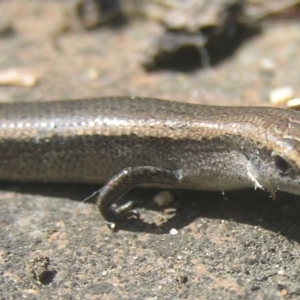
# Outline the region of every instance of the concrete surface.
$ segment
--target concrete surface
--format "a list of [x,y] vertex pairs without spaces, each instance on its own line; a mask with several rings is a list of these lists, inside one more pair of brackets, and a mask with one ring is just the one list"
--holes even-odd
[[[1,183],[0,188],[0,281],[1,299],[235,299],[300,299],[300,197],[280,193],[277,202],[271,200],[270,195],[261,191],[247,190],[228,193],[174,192],[175,201],[168,210],[159,209],[151,200],[156,191],[146,190],[133,191],[130,195],[140,203],[142,217],[147,223],[131,221],[122,224],[118,232],[112,233],[103,222],[93,201],[87,202],[82,201],[100,188],[96,186]],[[0,10],[10,17],[15,34],[0,38],[0,70],[15,68],[30,71],[39,76],[39,83],[33,88],[0,86],[0,101],[18,101],[86,98],[110,95],[135,95],[156,97],[196,103],[238,105],[267,105],[269,92],[276,87],[293,86],[295,95],[299,97],[300,41],[299,21],[295,20],[274,20],[263,23],[263,32],[242,44],[231,57],[212,68],[186,73],[164,71],[147,74],[139,64],[140,56],[150,36],[158,31],[156,23],[144,20],[130,22],[125,26],[114,28],[108,26],[89,32],[74,30],[63,33],[67,18],[60,1],[28,1],[14,0],[0,2]],[[274,69],[266,71],[264,65],[266,59],[274,62]],[[177,235],[169,234],[171,228],[179,230]]]

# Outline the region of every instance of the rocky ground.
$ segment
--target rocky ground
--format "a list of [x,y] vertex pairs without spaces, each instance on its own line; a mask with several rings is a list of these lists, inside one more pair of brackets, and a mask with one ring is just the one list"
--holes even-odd
[[[117,233],[112,233],[101,218],[93,201],[87,202],[82,201],[97,190],[99,186],[75,185],[0,183],[0,227],[0,287],[2,299],[251,299],[300,299],[300,204],[299,197],[279,193],[278,201],[273,201],[268,193],[251,190],[226,193],[174,192],[175,200],[168,209],[158,208],[152,200],[155,190],[135,190],[130,196],[139,200],[142,217],[149,223],[140,225],[129,221]],[[291,17],[266,19],[260,25],[261,31],[244,40],[226,59],[189,71],[162,69],[149,72],[141,64],[153,37],[157,36],[163,30],[156,20],[136,17],[101,26],[91,31],[84,30],[70,11],[70,7],[61,1],[41,1],[1,0],[0,5],[0,75],[11,69],[16,69],[18,79],[0,87],[0,101],[18,101],[90,98],[111,95],[129,95],[154,97],[194,103],[221,105],[269,105],[269,94],[276,88],[287,86],[293,89],[294,97],[299,97],[300,40],[299,20]],[[32,79],[25,87],[23,80],[28,77]]]

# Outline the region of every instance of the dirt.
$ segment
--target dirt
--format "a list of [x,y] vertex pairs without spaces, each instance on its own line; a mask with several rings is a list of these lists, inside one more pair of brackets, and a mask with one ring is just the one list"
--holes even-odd
[[[119,231],[113,233],[108,229],[92,201],[83,201],[100,187],[96,186],[0,183],[1,226],[0,233],[0,288],[3,299],[241,299],[300,299],[300,206],[299,197],[280,193],[277,201],[273,201],[267,192],[250,190],[231,192],[227,194],[178,191],[174,192],[175,200],[168,209],[160,208],[151,200],[156,191],[146,190],[133,191],[129,196],[138,199],[142,217],[149,223],[142,224],[133,220],[123,223]],[[148,73],[139,63],[151,37],[160,30],[159,24],[153,20],[134,18],[102,26],[92,31],[82,30],[70,12],[71,3],[58,1],[4,1],[0,1],[0,16],[5,15],[5,32],[0,38],[0,72],[12,68],[33,73],[39,80],[34,87],[0,86],[0,101],[20,101],[89,98],[124,95],[147,96],[194,103],[221,105],[269,105],[269,94],[273,89],[284,86],[292,86],[296,98],[300,95],[299,81],[300,57],[299,53],[300,33],[298,20],[290,18],[262,21],[260,33],[244,41],[226,58],[214,65],[187,72],[163,70]],[[39,274],[33,276],[31,264],[46,258],[49,265],[37,268]],[[51,271],[50,281],[37,280],[44,271]],[[271,62],[271,67],[266,68],[266,61]],[[176,212],[170,216],[167,211]]]

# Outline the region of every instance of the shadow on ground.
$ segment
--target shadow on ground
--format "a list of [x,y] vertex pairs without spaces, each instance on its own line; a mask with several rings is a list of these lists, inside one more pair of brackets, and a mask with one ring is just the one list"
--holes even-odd
[[[268,193],[262,191],[246,190],[228,192],[224,195],[217,192],[209,192],[177,190],[173,192],[175,196],[175,202],[169,207],[176,210],[175,215],[158,226],[154,223],[147,223],[142,220],[131,219],[121,220],[117,225],[117,229],[135,232],[141,232],[159,234],[169,234],[171,228],[182,229],[199,218],[206,218],[226,220],[230,220],[241,223],[261,227],[274,232],[280,234],[290,240],[300,242],[300,201],[299,196],[292,195],[284,193],[278,193],[276,202],[273,200]],[[64,201],[71,200],[81,202],[83,201],[92,203],[96,201],[96,196],[90,197],[99,190],[99,186],[95,185],[73,184],[44,184],[10,183],[2,182],[0,185],[0,190],[12,191],[20,193],[60,198]],[[155,204],[152,200],[154,195],[159,191],[155,189],[135,189],[126,195],[122,201],[134,200],[138,209],[142,209],[151,217],[151,212],[155,211],[164,214],[164,209]]]

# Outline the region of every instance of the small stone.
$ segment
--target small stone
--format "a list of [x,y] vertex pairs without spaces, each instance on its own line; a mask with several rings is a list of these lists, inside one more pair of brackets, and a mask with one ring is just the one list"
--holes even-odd
[[16,69],[10,69],[6,70],[0,71],[0,85],[10,85],[14,86],[31,87],[35,86],[38,80],[37,76],[30,72],[22,70]]
[[294,98],[289,100],[288,100],[286,104],[288,108],[298,110],[300,110],[300,98]]
[[274,106],[279,106],[286,103],[288,100],[292,99],[294,95],[294,91],[292,87],[288,86],[284,86],[273,90],[270,92],[270,97],[269,95],[270,101]]
[[278,270],[277,274],[283,276],[285,275],[285,271],[281,269],[279,270]]
[[267,58],[265,58],[261,60],[260,63],[261,70],[268,73],[273,73],[276,67],[276,66],[275,62],[271,59]]
[[154,196],[153,201],[158,205],[162,207],[162,206],[166,206],[170,204],[174,201],[174,197],[172,193],[170,191],[166,190],[158,193]]
[[173,228],[170,230],[170,234],[173,235],[177,235],[179,233],[177,229]]
[[87,72],[87,77],[92,80],[98,79],[99,77],[99,73],[97,69],[91,68],[92,69],[88,69]]
[[29,269],[32,276],[37,282],[38,284],[42,284],[46,285],[50,283],[54,278],[57,272],[56,270],[49,270],[50,261],[49,257],[45,256],[46,257],[41,256],[43,257],[36,257],[30,261],[29,265]]

